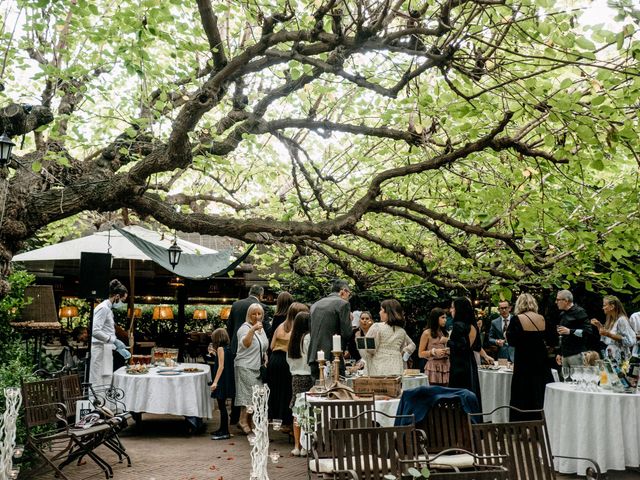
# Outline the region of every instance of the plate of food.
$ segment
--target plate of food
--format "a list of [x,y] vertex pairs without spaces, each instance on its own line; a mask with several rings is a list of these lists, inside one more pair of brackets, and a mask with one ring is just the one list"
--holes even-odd
[[187,367],[182,369],[182,371],[186,373],[194,373],[203,372],[203,370],[199,368],[195,367]]
[[157,373],[162,376],[173,376],[180,375],[182,372],[178,370],[168,370],[164,369],[166,370],[159,370]]
[[147,374],[149,371],[147,367],[144,365],[136,364],[126,368],[126,373],[132,375],[140,375]]

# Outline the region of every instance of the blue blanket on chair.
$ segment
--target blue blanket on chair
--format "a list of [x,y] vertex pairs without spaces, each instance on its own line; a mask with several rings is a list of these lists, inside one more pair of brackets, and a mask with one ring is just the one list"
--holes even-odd
[[[402,394],[399,406],[398,405],[397,415],[414,415],[416,423],[420,422],[428,413],[431,407],[435,405],[442,399],[459,398],[463,409],[466,413],[481,413],[479,405],[475,394],[467,389],[442,387],[443,386],[423,386],[404,391]],[[395,426],[408,424],[411,422],[410,418],[398,418],[395,422]],[[480,421],[480,417],[472,417],[472,422],[476,422]]]

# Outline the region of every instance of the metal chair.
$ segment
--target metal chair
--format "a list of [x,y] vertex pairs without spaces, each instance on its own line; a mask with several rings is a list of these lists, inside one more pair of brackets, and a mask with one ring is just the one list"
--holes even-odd
[[[25,413],[25,421],[27,432],[27,443],[45,462],[44,466],[48,465],[55,471],[57,476],[67,479],[62,470],[65,466],[85,456],[89,457],[101,468],[107,479],[113,477],[113,471],[109,464],[95,453],[95,449],[105,441],[111,434],[111,427],[105,423],[96,424],[87,428],[77,428],[70,426],[67,420],[68,413],[63,402],[60,378],[46,380],[21,384]],[[50,456],[45,452],[54,452]]]
[[[488,413],[469,414],[473,451],[479,455],[508,455],[502,464],[509,470],[509,479],[546,480],[555,480],[556,476],[553,464],[553,458],[570,458],[583,460],[592,463],[593,467],[587,468],[586,475],[587,479],[600,479],[600,467],[595,461],[586,458],[552,455],[544,414],[544,410],[522,410],[508,406],[501,406]],[[499,410],[509,408],[522,413],[534,415],[540,419],[535,420],[501,423],[471,423],[472,417],[478,417],[482,420],[484,415],[490,415]]]

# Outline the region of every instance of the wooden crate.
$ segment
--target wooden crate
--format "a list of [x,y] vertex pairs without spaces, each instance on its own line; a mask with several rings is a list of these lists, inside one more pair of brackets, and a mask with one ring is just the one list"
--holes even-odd
[[389,396],[390,397],[398,397],[401,395],[402,385],[402,376],[362,376],[353,379],[353,389],[356,394],[363,393],[371,393]]

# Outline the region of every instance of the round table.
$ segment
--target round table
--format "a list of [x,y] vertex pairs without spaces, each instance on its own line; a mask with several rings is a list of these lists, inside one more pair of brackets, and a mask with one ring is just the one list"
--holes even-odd
[[[589,458],[597,462],[603,472],[610,470],[623,470],[627,467],[638,467],[640,463],[640,394],[615,393],[608,391],[591,392],[577,391],[573,385],[562,383],[547,384],[544,408],[552,453],[556,455],[565,455]],[[554,468],[561,473],[574,473],[583,474],[589,465],[587,462],[568,459],[556,459]]]
[[210,378],[210,369],[208,365],[202,364],[188,364],[184,363],[175,368],[181,371],[185,368],[199,368],[201,372],[191,373],[183,372],[174,376],[165,376],[158,374],[158,367],[152,367],[148,374],[138,375],[127,374],[124,366],[113,374],[113,384],[124,391],[124,401],[129,411],[159,414],[170,414],[191,417],[212,418],[212,405],[209,386],[207,384]]
[[[494,369],[479,368],[478,372],[483,412],[490,412],[498,407],[510,404],[511,386],[513,374],[512,370],[504,368]],[[484,422],[490,421],[494,423],[504,423],[509,421],[509,413],[508,409],[503,409],[490,415],[484,415]]]

